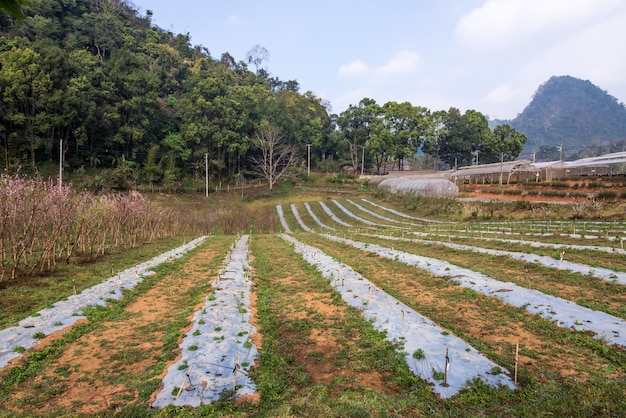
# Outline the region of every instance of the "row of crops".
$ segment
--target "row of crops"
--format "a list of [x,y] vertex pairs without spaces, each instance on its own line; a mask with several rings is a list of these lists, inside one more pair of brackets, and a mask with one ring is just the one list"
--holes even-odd
[[[276,209],[285,234],[278,236],[244,236],[236,239],[217,275],[210,278],[212,286],[184,334],[176,360],[170,363],[151,407],[162,408],[172,405],[197,406],[223,402],[225,392],[233,399],[252,394],[268,384],[254,366],[261,364],[277,349],[254,344],[253,333],[269,333],[273,329],[252,324],[251,295],[262,282],[281,298],[291,297],[286,284],[275,284],[287,262],[303,262],[311,267],[300,271],[301,280],[314,281],[318,276],[349,307],[389,341],[410,372],[440,398],[453,398],[468,389],[485,385],[506,393],[523,392],[538,383],[585,380],[609,385],[613,395],[623,393],[626,360],[626,263],[622,243],[626,236],[626,224],[617,222],[559,222],[462,224],[438,222],[416,217],[367,199],[336,200],[278,205]],[[311,326],[303,326],[303,317],[319,314],[299,310],[295,319],[288,320],[275,306],[258,316],[275,316],[274,325],[283,322],[307,336]],[[312,361],[326,356],[310,347],[308,352],[298,352],[293,361]],[[255,272],[256,258],[270,260],[276,273]]]

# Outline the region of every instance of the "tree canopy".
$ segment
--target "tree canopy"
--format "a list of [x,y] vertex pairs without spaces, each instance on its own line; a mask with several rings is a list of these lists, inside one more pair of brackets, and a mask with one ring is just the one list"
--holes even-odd
[[12,4],[23,5],[23,19],[18,22],[10,14],[0,13],[0,138],[5,170],[36,168],[44,162],[57,162],[61,152],[66,170],[97,168],[110,172],[114,187],[128,187],[134,182],[174,184],[186,178],[203,176],[207,159],[210,177],[219,179],[259,173],[259,138],[267,137],[268,126],[272,126],[272,136],[281,138],[295,155],[303,156],[310,147],[311,163],[336,170],[339,164],[349,163],[359,172],[374,170],[379,173],[390,166],[400,170],[420,152],[436,155],[435,168],[491,161],[505,152],[507,158],[515,158],[521,138],[508,131],[494,134],[488,129],[486,117],[471,109],[462,114],[458,109],[432,112],[424,107],[392,101],[381,104],[366,97],[335,116],[327,102],[310,91],[302,93],[296,80],[282,80],[269,72],[269,50],[255,44],[241,62],[226,51],[214,57],[205,46],[192,46],[190,34],[176,34],[153,25],[151,10],[141,17],[130,2],[122,0],[30,0],[28,4],[18,1]]
[[24,16],[22,10],[22,5],[26,2],[23,0],[0,0],[0,10],[4,10],[8,12],[14,16],[19,19],[23,19]]

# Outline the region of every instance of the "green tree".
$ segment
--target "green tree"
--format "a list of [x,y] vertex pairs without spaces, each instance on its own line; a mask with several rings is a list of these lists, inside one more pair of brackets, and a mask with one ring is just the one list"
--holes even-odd
[[[45,131],[45,127],[42,123],[42,114],[52,86],[52,82],[49,75],[42,67],[39,54],[30,48],[19,48],[15,47],[0,54],[0,92],[4,106],[5,118],[16,128],[20,129],[27,142],[32,166],[36,164],[35,153],[42,144],[41,136]],[[14,136],[20,136],[20,131],[14,131]]]
[[446,134],[440,144],[440,158],[451,167],[460,166],[465,166],[479,163],[484,141],[488,141],[491,134],[486,117],[479,112],[474,110],[467,110],[462,116],[458,108],[450,108],[445,121],[445,126]]
[[145,180],[149,182],[150,185],[157,184],[161,181],[163,174],[161,165],[161,161],[158,161],[158,154],[160,149],[159,145],[154,144],[150,149],[147,156],[144,166],[143,172]]
[[374,161],[376,168],[377,174],[381,174],[381,168],[388,164],[391,157],[390,149],[392,151],[394,143],[391,131],[384,126],[382,115],[381,117],[374,120],[370,129],[370,137],[367,144],[368,152]]
[[434,170],[437,171],[439,167],[440,150],[443,142],[447,136],[448,132],[446,125],[447,111],[436,111],[431,114],[430,121],[431,129],[425,137],[422,143],[422,151],[433,156]]
[[15,16],[19,20],[23,20],[24,16],[22,9],[22,6],[27,2],[24,0],[0,0],[0,10],[4,10]]
[[402,171],[404,162],[407,157],[412,157],[420,147],[423,139],[428,133],[430,123],[429,119],[430,113],[428,109],[421,107],[416,107],[408,102],[399,103],[393,102],[389,102],[383,105],[384,125],[391,135],[392,146],[390,153],[394,159],[394,164],[398,164],[398,170]]
[[[527,140],[526,135],[517,131],[507,124],[495,127],[493,133],[484,144],[483,153],[483,162],[488,163],[510,161],[515,160],[523,148]],[[500,180],[500,186],[503,181],[501,171]]]
[[365,98],[359,102],[358,106],[351,105],[337,117],[337,123],[348,145],[350,160],[354,169],[358,172],[360,157],[362,161],[365,151],[366,145],[370,137],[372,125],[379,116],[381,112],[380,106],[373,99]]
[[518,157],[527,141],[526,135],[518,131],[507,124],[494,127],[493,133],[484,144],[483,151],[481,155],[483,163],[490,163],[500,161],[513,161]]

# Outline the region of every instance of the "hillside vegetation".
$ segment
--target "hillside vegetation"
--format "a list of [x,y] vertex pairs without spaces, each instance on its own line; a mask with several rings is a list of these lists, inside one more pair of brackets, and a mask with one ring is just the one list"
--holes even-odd
[[528,139],[524,149],[525,153],[535,152],[538,159],[550,160],[559,158],[558,146],[563,145],[564,156],[572,159],[612,152],[623,151],[626,138],[626,108],[613,97],[588,80],[582,80],[569,76],[553,76],[538,88],[531,101],[521,114],[510,122],[511,126],[526,134]]

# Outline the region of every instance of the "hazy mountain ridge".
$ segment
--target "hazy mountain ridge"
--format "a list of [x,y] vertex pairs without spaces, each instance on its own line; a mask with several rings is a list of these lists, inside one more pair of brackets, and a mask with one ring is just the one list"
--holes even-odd
[[519,115],[508,123],[516,129],[526,134],[529,138],[522,153],[527,155],[535,152],[539,159],[559,158],[558,146],[563,144],[563,158],[577,158],[622,150],[626,141],[626,107],[614,97],[588,80],[583,80],[570,76],[553,76],[538,88],[531,101]]

